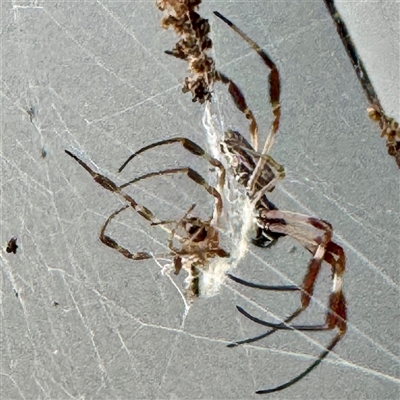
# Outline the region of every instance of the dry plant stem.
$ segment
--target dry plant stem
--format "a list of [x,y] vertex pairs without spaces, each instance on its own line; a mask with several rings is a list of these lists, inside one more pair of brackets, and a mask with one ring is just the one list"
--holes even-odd
[[383,112],[383,110],[376,104],[367,108],[367,111],[370,118],[376,122],[377,122],[381,130],[381,137],[385,137],[386,141],[386,145],[388,150],[388,154],[394,157],[399,168],[400,168],[400,127],[399,123],[392,118],[387,117]]
[[173,28],[180,39],[171,51],[166,51],[166,53],[173,56],[187,61],[189,69],[192,75],[186,78],[183,89],[183,93],[192,92],[192,101],[202,103],[211,99],[212,86],[216,79],[216,73],[214,60],[205,53],[212,47],[212,42],[208,35],[210,31],[210,27],[208,20],[204,19],[196,12],[202,0],[157,0],[157,7],[167,15],[162,20],[161,24],[164,29]]
[[368,115],[371,119],[377,122],[381,131],[381,137],[385,137],[388,154],[394,158],[400,169],[400,132],[399,123],[386,115],[364,65],[352,40],[346,25],[340,15],[335,5],[333,0],[324,0],[326,6],[332,18],[338,33],[346,50],[358,79],[371,106],[367,108]]

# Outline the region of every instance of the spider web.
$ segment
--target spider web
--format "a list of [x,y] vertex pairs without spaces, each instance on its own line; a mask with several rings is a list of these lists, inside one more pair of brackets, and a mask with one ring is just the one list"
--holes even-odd
[[[209,142],[203,125],[205,109],[180,92],[185,64],[162,53],[173,46],[174,34],[159,29],[160,14],[152,1],[118,2],[111,1],[79,2],[2,1],[2,244],[17,235],[17,255],[2,252],[1,390],[9,398],[250,398],[257,389],[282,384],[306,368],[329,341],[331,334],[282,332],[247,347],[225,348],[232,341],[261,333],[265,330],[237,314],[236,303],[264,320],[277,321],[298,307],[299,294],[265,293],[225,281],[216,296],[197,300],[190,308],[181,295],[182,279],[160,274],[164,259],[132,262],[99,242],[98,231],[109,215],[124,204],[118,197],[104,190],[76,163],[63,152],[67,148],[103,174],[120,183],[147,172],[177,166],[189,166],[212,180],[210,166],[175,145],[155,149],[131,163],[121,176],[115,172],[125,159],[139,147],[168,137],[185,136],[208,148]],[[345,286],[349,316],[348,333],[332,355],[306,379],[287,390],[274,395],[278,398],[395,398],[399,388],[398,320],[399,314],[399,199],[398,172],[374,126],[366,117],[366,101],[323,3],[265,2],[242,3],[225,1],[203,3],[202,14],[211,20],[216,66],[242,87],[264,138],[272,118],[267,98],[267,72],[255,53],[222,23],[211,16],[214,8],[230,18],[276,60],[282,77],[282,124],[271,155],[285,166],[287,176],[270,197],[281,209],[315,215],[333,223],[336,241],[345,248],[347,259]],[[301,282],[310,255],[294,242],[286,238],[267,250],[249,246],[231,267],[233,273],[248,280],[269,284],[295,284]],[[207,218],[212,210],[212,201],[202,188],[177,175],[148,180],[129,189],[131,196],[163,218],[180,218],[194,202],[196,215]],[[165,252],[164,234],[128,209],[110,227],[109,234],[134,251]],[[224,87],[217,87],[211,117],[220,136],[226,127],[247,132],[247,123],[232,105]],[[331,284],[330,270],[323,267],[312,306],[299,323],[322,322]],[[229,251],[235,250],[240,236],[224,235]]]

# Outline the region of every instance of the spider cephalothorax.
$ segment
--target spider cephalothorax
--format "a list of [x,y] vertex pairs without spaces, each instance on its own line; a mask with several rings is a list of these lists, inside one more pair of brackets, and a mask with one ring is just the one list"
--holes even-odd
[[[173,261],[174,265],[174,274],[178,275],[183,268],[187,272],[186,284],[186,294],[189,299],[193,299],[201,294],[200,282],[199,278],[202,272],[207,271],[210,261],[215,258],[229,258],[229,253],[220,247],[220,239],[218,230],[212,226],[213,219],[205,221],[198,217],[188,217],[187,215],[194,209],[195,205],[192,205],[189,210],[182,219],[177,222],[175,228],[171,230],[171,234],[169,242],[169,249],[174,257]],[[179,242],[179,248],[173,244],[176,240]]]
[[[229,129],[224,135],[220,145],[221,151],[226,157],[231,172],[235,177],[238,183],[246,188],[246,192],[249,198],[253,199],[255,193],[260,193],[265,188],[271,187],[268,191],[274,190],[274,185],[270,185],[276,180],[284,177],[284,169],[269,156],[268,161],[263,166],[258,179],[254,181],[254,190],[249,187],[249,182],[260,158],[248,141],[238,132]],[[255,237],[251,239],[252,243],[259,247],[267,247],[272,242],[280,237],[286,235],[279,233],[273,232],[264,227],[262,228],[256,223],[257,219],[255,214],[256,232]],[[264,194],[257,201],[254,205],[255,211],[259,210],[268,209],[278,209]]]
[[227,257],[230,255],[226,251],[220,248],[220,240],[218,230],[211,225],[210,221],[203,221],[197,217],[195,218],[190,218],[185,227],[186,232],[191,236],[183,242],[183,252],[190,254],[198,253],[199,258],[207,258],[206,254],[215,254],[220,257]]
[[[227,130],[220,145],[222,152],[225,156],[232,172],[239,184],[243,185],[246,189],[247,194],[251,200],[267,187],[270,193],[275,187],[274,183],[279,179],[282,179],[285,175],[284,168],[276,162],[269,155],[257,153],[247,140],[238,132],[231,130]],[[258,199],[254,205],[256,209],[261,206],[263,202],[267,202],[267,207],[273,209],[277,208],[264,195]],[[252,179],[257,166],[261,159],[265,160],[260,169],[257,179]]]

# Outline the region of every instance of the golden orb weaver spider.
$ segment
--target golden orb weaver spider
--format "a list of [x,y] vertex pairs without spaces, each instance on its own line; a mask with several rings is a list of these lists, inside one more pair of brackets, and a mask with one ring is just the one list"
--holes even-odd
[[[245,187],[247,196],[254,206],[257,231],[253,244],[263,247],[282,236],[292,237],[305,247],[312,255],[302,286],[273,286],[250,283],[228,273],[230,278],[240,284],[264,290],[287,291],[301,291],[301,306],[279,324],[273,324],[256,318],[238,306],[238,311],[254,322],[273,329],[256,337],[235,342],[228,347],[257,341],[279,330],[322,331],[337,329],[337,333],[317,359],[303,372],[282,385],[269,389],[257,390],[257,394],[270,393],[288,388],[303,378],[319,365],[346,333],[346,303],[342,288],[342,278],[345,268],[345,255],[343,249],[332,241],[332,226],[326,221],[304,215],[280,210],[268,200],[266,193],[273,190],[277,181],[284,176],[284,169],[268,155],[279,127],[281,113],[280,104],[280,79],[277,67],[266,53],[231,22],[216,11],[216,16],[222,20],[242,37],[259,55],[270,70],[269,81],[269,93],[274,119],[268,136],[262,151],[258,152],[258,127],[255,117],[249,108],[241,91],[235,83],[220,72],[216,74],[216,79],[227,85],[236,106],[250,122],[251,145],[240,133],[230,130],[226,131],[221,143],[221,151],[226,156],[231,172],[239,183]],[[203,158],[220,171],[218,190],[208,184],[202,176],[189,167],[162,170],[146,174],[119,186],[103,175],[97,173],[70,151],[65,152],[72,157],[91,174],[95,181],[105,188],[123,197],[128,204],[110,215],[100,231],[100,240],[126,257],[135,260],[153,258],[152,254],[145,252],[132,253],[105,233],[107,226],[114,217],[127,208],[131,207],[153,225],[174,225],[169,230],[171,235],[168,245],[176,273],[183,268],[189,273],[188,290],[191,296],[199,295],[199,275],[214,257],[229,258],[229,253],[220,247],[218,221],[222,211],[222,198],[220,192],[225,180],[225,169],[222,164],[189,139],[179,137],[156,142],[139,150],[124,163],[120,171],[137,155],[153,147],[174,143],[179,143],[192,154]],[[152,176],[183,173],[196,183],[204,187],[215,199],[214,215],[207,221],[190,215],[196,205],[192,205],[179,221],[161,221],[147,208],[139,204],[130,196],[123,191],[124,187]],[[291,321],[298,316],[309,306],[313,293],[315,282],[324,260],[332,267],[333,283],[325,323],[318,325],[290,325]],[[173,247],[173,240],[177,235],[181,244],[181,248]]]
[[[283,236],[289,236],[296,240],[312,254],[301,287],[293,286],[273,286],[251,283],[229,274],[231,279],[243,285],[264,290],[281,291],[301,291],[301,306],[279,324],[270,323],[256,318],[237,305],[238,312],[255,322],[273,329],[259,336],[238,341],[227,347],[231,347],[260,340],[279,330],[316,331],[328,331],[337,328],[337,333],[316,360],[304,371],[284,384],[272,388],[258,390],[256,394],[264,394],[279,391],[291,386],[306,376],[317,367],[344,336],[347,329],[346,302],[342,287],[346,261],[344,251],[339,245],[332,241],[333,229],[329,222],[302,214],[279,210],[268,199],[266,194],[274,189],[276,181],[284,176],[283,169],[268,155],[279,127],[281,113],[280,96],[280,78],[278,69],[267,53],[230,21],[218,12],[213,13],[242,37],[257,53],[271,71],[269,77],[269,93],[274,119],[262,152],[257,153],[258,133],[258,126],[254,116],[245,103],[244,98],[237,86],[229,90],[235,99],[235,92],[239,100],[234,102],[251,122],[250,131],[253,146],[239,133],[232,130],[226,131],[221,144],[221,150],[226,156],[231,172],[239,183],[245,187],[247,195],[255,208],[255,219],[258,229],[253,244],[264,247]],[[323,261],[331,265],[333,282],[324,324],[312,325],[293,325],[289,323],[301,314],[309,305],[313,294],[315,283]],[[278,173],[273,173],[273,166]]]

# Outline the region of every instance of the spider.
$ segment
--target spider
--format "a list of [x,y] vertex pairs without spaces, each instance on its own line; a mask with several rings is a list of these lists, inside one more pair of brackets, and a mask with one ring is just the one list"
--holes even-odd
[[[239,183],[245,187],[246,194],[254,206],[257,235],[251,242],[260,247],[266,247],[283,236],[289,236],[296,240],[312,254],[301,287],[293,286],[270,286],[245,281],[228,273],[231,279],[241,284],[258,289],[277,291],[301,291],[301,306],[279,324],[270,323],[256,318],[239,306],[236,307],[240,313],[255,322],[273,329],[261,335],[232,343],[230,347],[259,340],[279,330],[316,331],[325,331],[337,329],[337,333],[316,360],[304,371],[284,384],[268,389],[257,390],[257,394],[271,393],[288,388],[303,378],[316,368],[344,336],[346,332],[346,303],[342,288],[346,260],[344,251],[340,246],[332,241],[333,229],[329,222],[305,215],[280,210],[268,200],[266,193],[273,190],[277,181],[284,176],[283,168],[268,155],[279,127],[280,115],[280,79],[278,69],[266,52],[230,21],[218,12],[213,13],[242,37],[258,54],[271,71],[269,77],[269,93],[274,119],[262,152],[258,153],[257,147],[258,127],[255,117],[248,107],[238,87],[231,81],[221,80],[230,85],[229,90],[238,108],[243,111],[250,122],[250,134],[253,146],[238,132],[231,130],[226,131],[221,142],[221,152],[225,154],[231,171]],[[289,323],[301,314],[309,305],[313,294],[315,283],[323,261],[331,265],[333,283],[324,324],[312,325],[293,325]]]
[[[254,322],[273,328],[260,336],[232,343],[230,347],[259,340],[279,330],[320,331],[338,329],[338,333],[314,362],[303,372],[284,384],[274,388],[256,391],[258,394],[275,392],[291,386],[303,378],[316,368],[343,337],[346,331],[346,306],[342,288],[342,277],[345,267],[345,256],[342,248],[332,241],[332,227],[328,222],[311,217],[286,211],[281,211],[267,198],[266,193],[273,191],[276,182],[284,177],[284,169],[268,155],[280,124],[280,80],[278,68],[266,53],[231,22],[216,11],[215,16],[220,18],[241,36],[258,54],[269,69],[269,99],[274,117],[267,139],[261,152],[258,151],[258,126],[254,115],[247,105],[245,98],[238,86],[229,78],[219,71],[215,78],[225,84],[236,106],[250,122],[251,145],[240,133],[230,130],[226,131],[221,142],[221,151],[226,157],[232,173],[240,185],[245,186],[247,198],[254,204],[257,235],[252,241],[257,246],[266,247],[283,236],[289,236],[297,240],[313,255],[308,265],[308,271],[301,286],[274,286],[251,283],[229,274],[230,279],[244,285],[265,290],[288,291],[301,291],[301,306],[280,324],[273,324],[256,318],[237,305],[238,311]],[[207,268],[209,261],[217,257],[228,258],[230,254],[220,247],[218,227],[223,205],[221,193],[225,180],[225,169],[221,162],[212,157],[196,144],[188,139],[180,137],[160,141],[144,147],[129,157],[119,170],[120,173],[134,157],[154,147],[175,143],[179,143],[191,153],[204,159],[219,170],[218,189],[209,185],[204,178],[191,168],[167,169],[146,174],[119,186],[103,175],[97,173],[75,155],[66,150],[67,154],[76,160],[104,188],[121,196],[128,204],[111,214],[101,228],[100,239],[104,244],[116,250],[129,259],[138,260],[153,258],[152,254],[145,252],[132,253],[105,233],[108,224],[120,213],[130,207],[153,225],[172,225],[172,228],[166,228],[170,234],[168,244],[169,252],[168,256],[172,257],[176,275],[183,267],[188,273],[188,296],[199,296],[199,277],[203,270]],[[215,199],[214,215],[206,221],[190,215],[196,205],[192,205],[179,221],[161,221],[147,208],[139,204],[122,190],[129,185],[151,177],[177,173],[186,174],[191,180],[200,185]],[[325,324],[308,326],[288,324],[309,306],[316,278],[323,260],[332,265],[333,283]],[[179,240],[181,247],[174,247],[174,238]]]
[[[209,185],[201,175],[191,168],[174,168],[148,173],[119,186],[105,176],[94,171],[84,162],[66,149],[67,154],[77,161],[102,187],[121,196],[128,204],[111,214],[101,228],[99,237],[102,243],[116,250],[127,258],[134,260],[143,260],[155,257],[148,252],[132,252],[120,245],[112,238],[106,234],[106,230],[111,221],[120,213],[130,207],[134,209],[139,215],[154,225],[161,225],[170,235],[168,242],[169,252],[168,256],[172,257],[176,276],[183,268],[188,274],[186,295],[190,300],[200,295],[199,278],[202,271],[207,267],[210,260],[216,257],[228,258],[230,254],[219,246],[219,234],[216,228],[222,212],[222,197],[217,189]],[[215,200],[213,216],[206,221],[190,215],[195,207],[195,203],[190,207],[182,218],[177,221],[161,221],[147,208],[139,204],[129,195],[124,192],[124,188],[141,180],[157,176],[173,174],[185,174],[190,179],[204,188]],[[124,164],[119,168],[120,173],[133,158],[149,149],[168,144],[179,143],[192,154],[201,157],[219,170],[218,186],[222,188],[225,180],[225,169],[219,161],[213,158],[199,146],[187,138],[178,137],[156,142],[142,148],[130,156]],[[174,246],[176,238],[180,243],[181,247]]]

